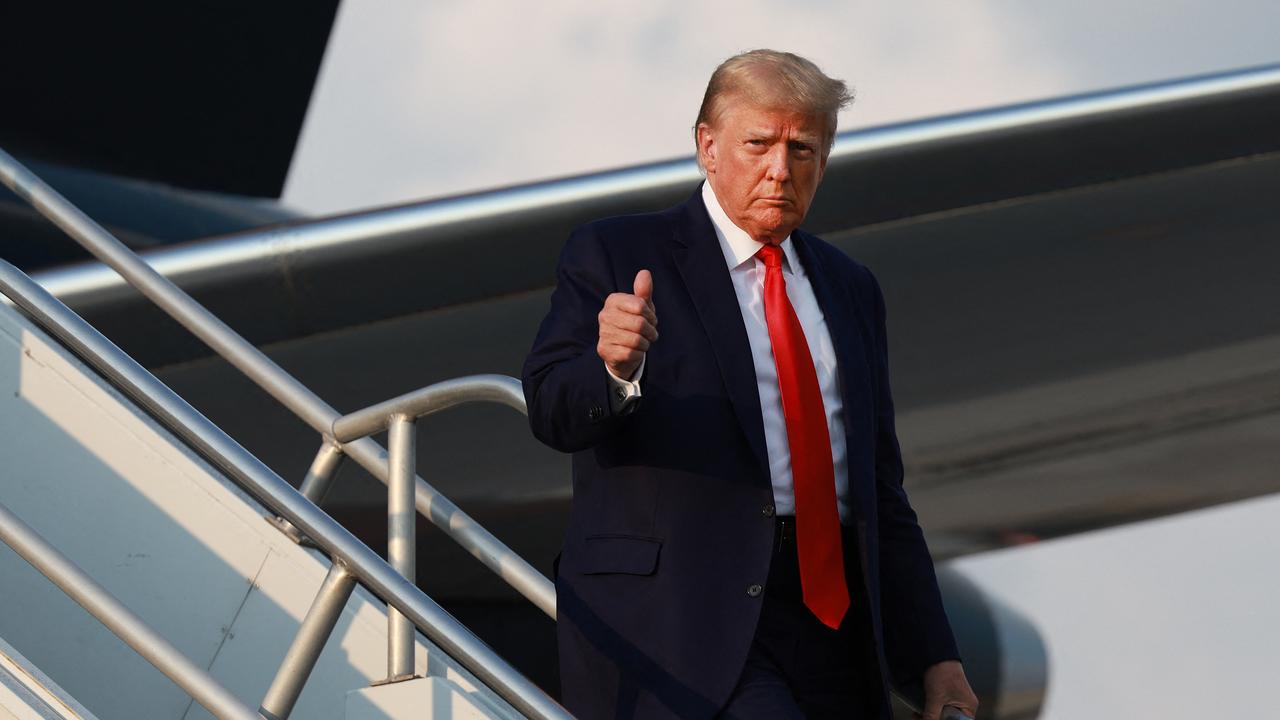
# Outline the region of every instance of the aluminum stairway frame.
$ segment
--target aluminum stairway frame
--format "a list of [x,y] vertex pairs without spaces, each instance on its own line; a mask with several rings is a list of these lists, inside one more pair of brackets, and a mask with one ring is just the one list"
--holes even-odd
[[[569,718],[568,713],[373,551],[209,421],[68,308],[12,265],[0,261],[0,290],[40,326],[72,350],[170,431],[217,467],[332,559],[333,566],[259,710],[268,720],[287,717],[331,629],[336,615],[357,580],[389,606],[389,679],[398,679],[413,648],[412,637],[415,627],[521,713],[533,718]],[[351,434],[347,443],[338,441],[333,427],[345,418],[201,306],[145,264],[114,237],[1,149],[0,179],[159,305],[322,434],[322,447],[315,470],[336,469],[335,451],[351,456],[391,487],[394,561],[398,567],[412,567],[412,508],[416,508],[554,618],[554,585],[413,472],[410,433],[415,418],[461,402],[496,399],[524,408],[518,381],[485,376],[421,390],[406,402],[402,397],[380,405],[395,410],[385,421],[400,428],[391,456],[364,433]],[[147,657],[166,673],[181,665],[141,630],[136,636]],[[33,545],[42,563],[58,563],[57,551]],[[322,472],[312,472],[308,490],[323,491]],[[103,616],[120,620],[122,607],[108,607]],[[219,717],[246,717],[229,704]],[[9,522],[16,538],[22,528]],[[69,586],[93,589],[73,580]],[[353,415],[367,419],[368,410]]]
[[[315,546],[333,558],[334,568],[313,605],[281,667],[273,691],[284,678],[300,691],[310,667],[296,663],[297,647],[310,645],[318,656],[331,624],[317,642],[317,608],[325,606],[335,573],[350,578],[347,595],[357,579],[375,595],[409,619],[414,626],[521,713],[529,717],[569,718],[565,711],[376,554],[132,360],[13,266],[0,261],[0,292],[12,299],[35,323],[55,337],[170,431],[268,508],[301,530]],[[219,718],[260,717],[233,698],[218,698],[220,687],[65,559],[7,512],[0,512],[0,537],[60,587]],[[260,716],[271,720],[288,715],[272,713],[264,707]]]

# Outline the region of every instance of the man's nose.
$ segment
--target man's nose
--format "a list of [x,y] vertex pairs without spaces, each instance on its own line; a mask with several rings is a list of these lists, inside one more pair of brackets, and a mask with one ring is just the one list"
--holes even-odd
[[775,182],[780,183],[786,182],[790,177],[790,157],[785,144],[781,143],[772,148],[767,158],[768,166],[768,179]]

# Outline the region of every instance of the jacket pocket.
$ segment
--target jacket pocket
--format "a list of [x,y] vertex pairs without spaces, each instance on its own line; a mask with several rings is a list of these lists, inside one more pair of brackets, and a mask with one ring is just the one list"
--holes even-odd
[[662,543],[659,539],[639,536],[621,535],[596,535],[585,538],[581,570],[583,574],[624,574],[646,576],[655,573]]

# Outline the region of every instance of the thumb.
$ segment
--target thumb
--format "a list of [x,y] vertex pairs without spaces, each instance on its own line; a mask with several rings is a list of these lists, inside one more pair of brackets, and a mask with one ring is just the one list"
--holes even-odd
[[652,274],[646,269],[642,269],[636,275],[633,286],[634,294],[647,302],[652,300],[653,285]]

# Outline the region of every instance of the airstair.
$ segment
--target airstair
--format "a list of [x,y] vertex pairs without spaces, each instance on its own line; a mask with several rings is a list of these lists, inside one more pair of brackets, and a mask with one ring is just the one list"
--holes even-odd
[[[21,271],[0,260],[0,291],[11,305],[0,305],[0,447],[0,718],[350,718],[569,718],[565,711],[414,585],[415,518],[420,512],[550,616],[555,614],[554,586],[416,474],[415,420],[466,402],[495,402],[525,410],[518,380],[500,376],[474,376],[433,385],[347,415],[337,412],[143,261],[2,150],[0,172],[6,184],[317,431],[317,458],[297,491]],[[378,556],[317,506],[345,460],[353,460],[388,485],[388,559]],[[388,431],[386,449],[369,436]]]

